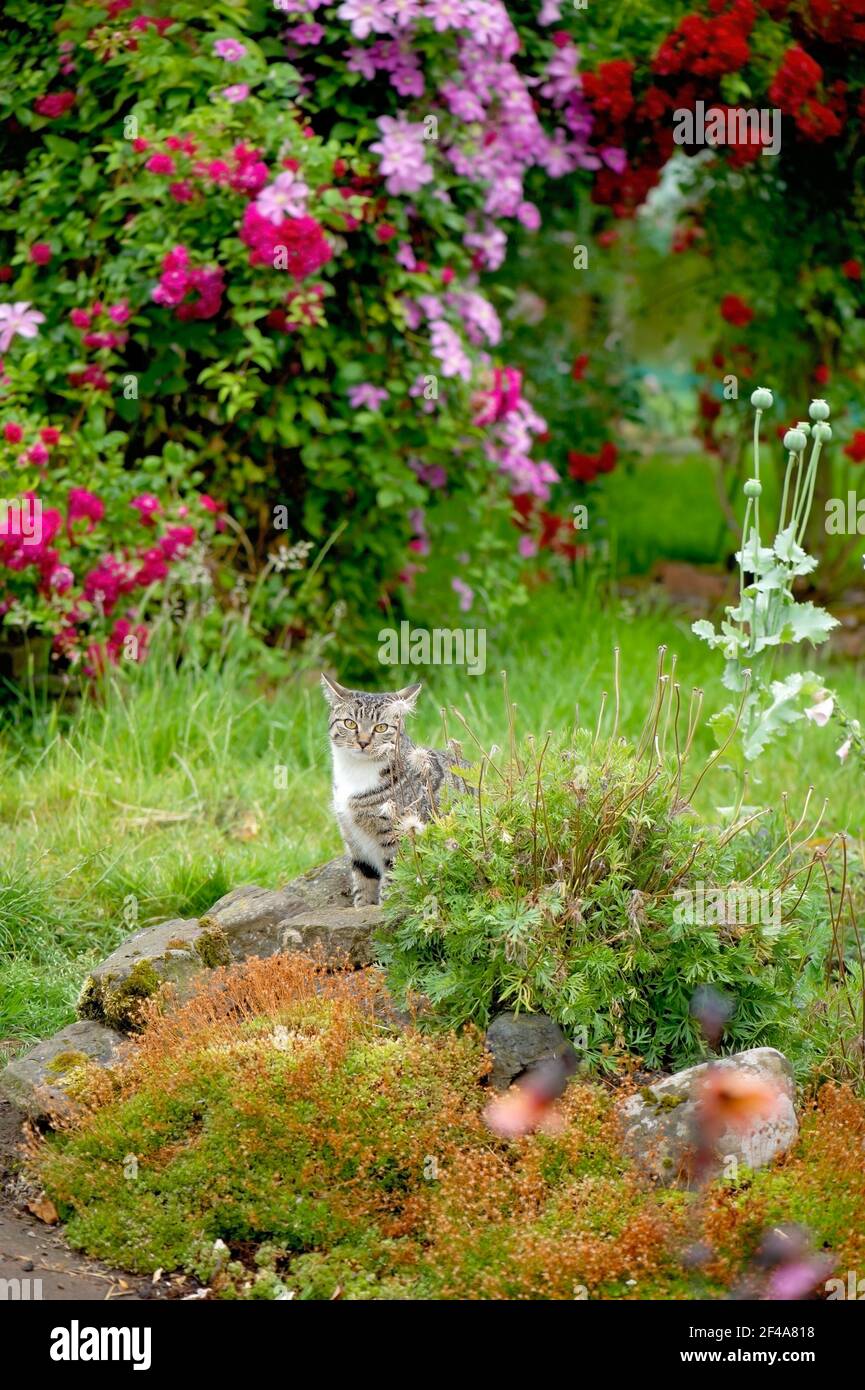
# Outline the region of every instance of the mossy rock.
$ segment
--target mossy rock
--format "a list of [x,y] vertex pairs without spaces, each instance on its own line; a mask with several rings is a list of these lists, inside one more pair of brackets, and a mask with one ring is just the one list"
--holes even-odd
[[230,963],[231,955],[225,934],[216,924],[204,924],[195,919],[175,919],[133,934],[90,974],[84,984],[78,1003],[78,1017],[99,1021],[122,1032],[137,1028],[142,1003],[157,993],[164,983],[171,983],[181,997],[186,997],[203,970]]
[[53,1036],[42,1041],[29,1051],[16,1057],[0,1073],[0,1093],[23,1110],[33,1119],[42,1120],[69,1113],[75,1106],[69,1092],[75,1090],[75,1081],[89,1065],[110,1066],[119,1059],[125,1040],[121,1034],[95,1021],[79,1021],[66,1027]]

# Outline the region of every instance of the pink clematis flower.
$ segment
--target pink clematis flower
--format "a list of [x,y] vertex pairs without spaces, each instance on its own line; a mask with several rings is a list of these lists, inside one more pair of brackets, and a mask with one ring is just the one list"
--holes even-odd
[[31,340],[38,336],[39,325],[45,321],[45,316],[33,308],[29,302],[23,301],[9,304],[0,304],[0,353],[6,353],[17,335]]

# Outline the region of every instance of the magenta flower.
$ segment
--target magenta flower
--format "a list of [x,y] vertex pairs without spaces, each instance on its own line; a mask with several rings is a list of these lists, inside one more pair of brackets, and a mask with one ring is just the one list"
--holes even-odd
[[459,597],[459,607],[461,612],[467,612],[471,609],[474,599],[474,592],[460,577],[456,577],[451,580],[451,587]]
[[175,170],[175,166],[174,161],[171,156],[165,153],[155,153],[145,162],[145,168],[149,171],[158,174],[172,174]]
[[374,412],[378,411],[384,400],[388,398],[389,393],[386,389],[377,387],[368,383],[360,383],[349,388],[348,393],[349,402],[353,409],[361,409],[366,408]]
[[163,511],[158,498],[152,494],[142,494],[131,501],[130,505],[137,510],[143,523],[148,526],[152,525],[154,518]]
[[88,533],[93,530],[94,525],[103,519],[105,512],[104,504],[98,496],[84,488],[71,488],[69,494],[67,512],[67,533],[71,535],[72,523],[76,520],[85,518],[88,522]]
[[326,33],[324,27],[315,21],[294,26],[286,31],[286,36],[289,40],[302,46],[313,46],[319,44]]
[[71,587],[74,581],[74,575],[72,571],[68,566],[62,565],[58,565],[49,574],[48,581],[50,588],[59,594],[67,592]]
[[217,55],[228,62],[237,62],[246,56],[247,50],[243,44],[233,39],[219,39],[214,44],[214,50]]
[[242,83],[230,85],[222,90],[222,97],[229,102],[235,104],[241,103],[247,99],[250,93],[249,85]]

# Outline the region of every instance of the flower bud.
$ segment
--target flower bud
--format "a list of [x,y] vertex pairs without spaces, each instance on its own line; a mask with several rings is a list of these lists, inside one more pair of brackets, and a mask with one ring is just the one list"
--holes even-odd
[[809,414],[812,420],[817,421],[824,421],[828,419],[830,414],[830,408],[827,402],[821,399],[814,399],[809,408]]
[[791,452],[801,452],[807,447],[807,440],[805,432],[798,428],[787,430],[783,439],[784,448]]
[[754,408],[762,411],[772,408],[774,402],[772,393],[769,389],[760,387],[751,394],[751,403]]
[[811,424],[807,421],[798,421],[795,428],[803,433],[807,436],[809,436],[811,432]]
[[756,479],[748,479],[744,485],[744,492],[746,497],[751,498],[759,498],[762,493],[762,484]]

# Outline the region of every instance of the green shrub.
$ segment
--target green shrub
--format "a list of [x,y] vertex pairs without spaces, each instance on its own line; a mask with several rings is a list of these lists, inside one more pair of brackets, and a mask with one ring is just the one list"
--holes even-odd
[[[434,1020],[450,1028],[471,1021],[483,1027],[498,1009],[543,1011],[575,1032],[589,1062],[610,1061],[609,1052],[629,1048],[653,1067],[684,1067],[700,1057],[699,1029],[689,1009],[698,986],[716,986],[736,1003],[724,1037],[725,1050],[786,1042],[793,1013],[793,988],[809,952],[814,904],[798,898],[791,868],[758,870],[774,842],[697,823],[676,770],[642,762],[632,748],[613,741],[593,748],[591,737],[582,732],[572,746],[550,746],[542,757],[513,758],[498,776],[488,764],[480,797],[458,800],[399,856],[387,910],[390,929],[380,946],[390,988],[401,1000],[414,990],[431,1000]],[[746,889],[781,896],[735,902],[731,894],[757,868]],[[703,887],[704,899],[688,911],[684,895]],[[714,889],[728,895],[720,913]]]

